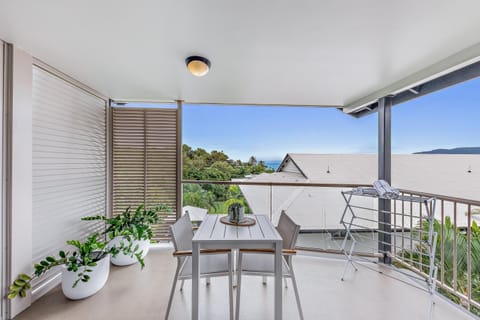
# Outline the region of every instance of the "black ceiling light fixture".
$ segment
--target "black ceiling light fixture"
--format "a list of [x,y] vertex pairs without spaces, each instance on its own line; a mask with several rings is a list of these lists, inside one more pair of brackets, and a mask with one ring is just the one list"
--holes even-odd
[[199,56],[190,56],[185,59],[185,60],[187,68],[190,73],[195,76],[200,77],[204,76],[209,72],[211,64],[209,60],[206,58]]

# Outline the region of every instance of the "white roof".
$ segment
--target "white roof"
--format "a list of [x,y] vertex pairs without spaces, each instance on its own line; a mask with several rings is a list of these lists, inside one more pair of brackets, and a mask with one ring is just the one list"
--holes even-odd
[[[276,221],[279,216],[281,211],[286,207],[298,196],[299,188],[291,187],[275,187],[274,192],[270,193],[270,187],[266,186],[243,185],[239,185],[240,188],[248,203],[251,210],[256,214],[272,215],[273,221]],[[272,182],[306,182],[306,180],[300,173],[276,172],[274,173],[265,173],[251,176],[251,177],[243,179],[232,179],[232,181]],[[273,200],[271,208],[270,198]]]
[[[266,186],[240,185],[241,190],[247,201],[252,211],[257,214],[271,215],[273,223],[277,223],[282,211],[284,211],[292,217],[296,223],[301,225],[303,229],[338,229],[342,228],[339,222],[344,206],[344,202],[340,192],[341,189],[331,188],[301,187],[277,186],[272,187]],[[299,173],[291,172],[277,172],[269,174],[260,174],[247,179],[235,179],[235,181],[274,182],[280,183],[297,182],[308,182],[308,180]],[[372,207],[375,200],[371,198],[362,199],[355,204]]]
[[[353,0],[320,1],[316,0],[212,1],[175,1],[159,0],[120,1],[114,0],[54,1],[22,0],[16,1],[0,0],[0,38],[15,44],[38,58],[115,99],[146,100],[165,100],[178,99],[195,103],[266,104],[347,106],[350,111],[356,106],[438,74],[453,67],[476,60],[480,54],[478,31],[480,27],[480,0],[410,0],[396,1],[374,0],[357,1]],[[192,54],[203,55],[212,61],[211,71],[205,78],[196,78],[187,73],[183,59]]]
[[184,206],[182,209],[182,215],[184,215],[187,213],[189,214],[191,222],[192,221],[203,221],[208,212],[208,210],[207,209],[191,206]]
[[280,181],[289,182],[304,182],[305,178],[302,174],[295,172],[274,172],[272,173],[263,173],[256,175],[251,175],[244,178],[236,179],[232,179],[232,181],[244,181],[265,182],[276,182]]
[[[392,183],[394,187],[417,191],[476,200],[480,200],[480,155],[414,154],[393,154],[392,159]],[[378,178],[377,154],[288,154],[285,160],[291,158],[298,168],[311,182],[328,183],[363,184],[370,184]]]
[[[392,155],[392,185],[399,188],[476,200],[480,200],[480,155],[439,155],[417,154]],[[296,187],[274,186],[270,192],[270,186],[263,186],[241,185],[240,187],[254,213],[272,215],[273,221],[277,220],[283,209],[304,229],[341,229],[340,220],[345,204],[340,192],[343,188]],[[299,182],[353,184],[372,184],[377,178],[377,155],[373,154],[288,154],[278,172],[271,174],[262,174],[244,180],[260,182]],[[376,200],[368,197],[356,197],[355,205],[372,208],[376,208]],[[467,223],[465,213],[467,209],[464,205],[458,205],[457,225],[464,227]],[[446,204],[445,215],[452,216],[451,204]],[[371,220],[376,220],[376,212],[366,213],[361,214],[372,214]],[[375,227],[375,224],[366,223],[366,227]],[[441,216],[437,205],[437,219]],[[404,226],[409,227],[409,221]]]

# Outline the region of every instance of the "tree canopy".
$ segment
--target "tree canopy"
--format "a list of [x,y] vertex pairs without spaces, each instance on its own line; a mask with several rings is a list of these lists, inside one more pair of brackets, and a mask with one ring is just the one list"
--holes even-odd
[[[204,180],[227,181],[237,178],[243,178],[249,175],[264,173],[270,173],[275,170],[267,167],[263,161],[257,161],[255,156],[251,156],[247,162],[232,159],[222,151],[213,150],[209,152],[201,148],[193,149],[188,145],[184,144],[182,147],[183,165],[183,178],[187,180]],[[239,187],[234,185],[200,184],[184,184],[183,197],[183,204],[204,208],[208,209],[210,213],[226,213],[229,204],[236,202],[245,206],[248,213],[248,204],[243,196]]]

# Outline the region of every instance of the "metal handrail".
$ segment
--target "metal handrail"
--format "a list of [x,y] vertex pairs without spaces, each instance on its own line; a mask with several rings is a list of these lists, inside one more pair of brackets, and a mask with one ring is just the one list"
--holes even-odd
[[400,189],[401,192],[408,194],[413,194],[418,196],[429,197],[434,197],[439,200],[442,200],[451,202],[455,202],[463,204],[469,204],[473,206],[480,206],[480,201],[476,200],[449,196],[431,193],[422,192],[409,190],[405,189]]
[[[206,184],[229,185],[245,185],[291,187],[312,187],[335,188],[345,188],[366,187],[370,187],[373,185],[367,183],[357,184],[335,183],[300,182],[264,182],[254,181],[210,180],[202,180],[182,179],[181,184]],[[470,204],[473,206],[480,206],[480,201],[471,199],[456,197],[424,192],[410,190],[408,189],[399,189],[400,192],[424,197],[434,197],[441,200],[466,204]]]
[[184,184],[208,184],[231,185],[246,185],[269,186],[275,186],[298,187],[322,187],[343,188],[366,187],[371,186],[371,184],[343,184],[323,183],[301,182],[265,182],[243,181],[233,181],[211,180],[182,180],[181,183]]

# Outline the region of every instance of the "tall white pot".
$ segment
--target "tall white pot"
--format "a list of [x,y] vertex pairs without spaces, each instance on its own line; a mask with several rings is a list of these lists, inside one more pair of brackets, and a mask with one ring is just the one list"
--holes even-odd
[[[119,254],[111,258],[112,264],[119,266],[125,266],[133,264],[137,262],[136,256],[131,257],[120,252]],[[135,248],[138,244],[139,248],[139,251],[142,251],[142,259],[148,254],[150,247],[150,240],[133,240],[132,248]],[[121,242],[122,241],[127,242],[128,240],[121,236],[117,236],[109,244],[109,246],[115,246],[119,247]]]
[[85,282],[79,281],[75,287],[72,286],[78,278],[78,273],[83,272],[84,268],[82,267],[76,272],[68,271],[66,267],[63,268],[62,273],[62,291],[66,297],[72,300],[78,300],[83,299],[95,294],[103,288],[109,276],[110,264],[110,255],[106,255],[105,257],[98,261],[96,266],[87,268],[92,270],[92,272],[86,272],[90,277],[89,281]]

